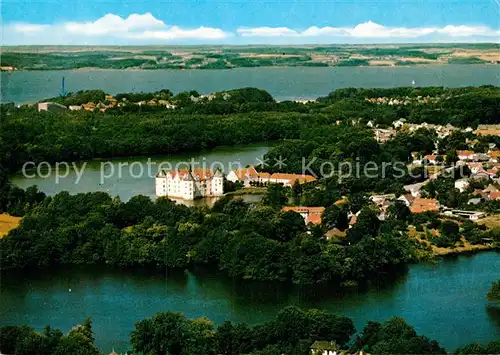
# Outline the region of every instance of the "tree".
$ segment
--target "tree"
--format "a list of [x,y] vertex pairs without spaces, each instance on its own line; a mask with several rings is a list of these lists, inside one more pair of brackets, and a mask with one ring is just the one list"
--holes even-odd
[[287,195],[286,189],[283,185],[279,184],[270,184],[267,189],[266,193],[261,201],[266,205],[268,205],[277,208],[281,207],[286,204],[288,200]]
[[303,217],[299,213],[292,211],[288,211],[279,214],[275,221],[275,238],[280,241],[287,242],[292,240],[296,237],[298,233],[304,232],[306,228]]
[[340,208],[336,205],[332,205],[327,207],[323,213],[322,218],[322,222],[325,227],[329,230],[335,228],[344,231],[348,226],[348,216],[345,210]]
[[294,204],[300,204],[300,202],[302,191],[302,187],[299,181],[297,180],[296,179],[292,187],[292,198],[294,202]]
[[145,319],[140,321],[135,324],[135,329],[131,334],[131,341],[134,351],[152,355],[176,354],[180,354],[183,348],[185,337],[185,329],[187,320],[185,316],[179,313],[166,312],[168,313],[158,313],[151,318]]
[[314,309],[310,309],[305,312],[309,325],[309,340],[322,340],[335,341],[338,345],[343,346],[347,344],[352,336],[355,332],[355,328],[352,320],[344,316],[333,314],[322,310]]
[[371,206],[364,206],[361,210],[353,227],[349,229],[347,234],[348,240],[352,243],[356,243],[360,241],[365,238],[371,237],[375,237],[378,231],[380,224],[377,211]]
[[500,340],[496,340],[498,341],[493,341],[485,345],[482,345],[477,343],[471,344],[466,345],[457,349],[453,353],[454,355],[458,355],[483,354],[487,355],[496,354],[500,354]]
[[390,218],[403,221],[407,221],[408,219],[411,215],[411,213],[409,209],[403,201],[397,200],[394,203],[389,206],[388,211],[389,218]]
[[431,340],[424,336],[417,335],[413,327],[409,325],[402,318],[394,317],[382,324],[371,322],[364,328],[362,336],[358,338],[356,343],[353,348],[356,349],[363,349],[369,353],[380,354],[446,354],[445,350],[439,346],[437,342]]
[[218,353],[224,355],[241,354],[245,354],[252,350],[252,342],[251,331],[246,324],[242,323],[234,324],[229,321],[226,321],[217,328],[217,333]]
[[459,240],[460,239],[459,226],[458,224],[454,222],[449,220],[444,220],[441,224],[439,228],[441,235],[441,237],[445,238],[449,240],[453,243]]
[[498,281],[493,282],[486,296],[487,299],[491,301],[498,302],[500,302],[500,280],[496,280]]
[[454,164],[459,160],[458,157],[456,150],[450,150],[446,152],[446,157],[445,161],[446,165],[450,165]]

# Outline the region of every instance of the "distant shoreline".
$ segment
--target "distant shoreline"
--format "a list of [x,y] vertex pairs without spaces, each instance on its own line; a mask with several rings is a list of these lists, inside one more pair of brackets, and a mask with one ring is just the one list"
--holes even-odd
[[459,65],[476,66],[495,66],[500,65],[500,63],[459,63],[453,64],[442,62],[440,63],[418,63],[411,65],[368,65],[346,66],[298,66],[279,66],[281,65],[272,66],[242,67],[201,69],[203,68],[136,68],[132,67],[120,69],[116,68],[84,67],[67,69],[68,68],[55,68],[33,69],[28,69],[0,70],[2,72],[7,72],[13,74],[17,72],[35,72],[58,71],[132,71],[142,72],[151,71],[227,71],[239,69],[246,69],[250,70],[255,69],[284,68],[282,69],[291,68],[316,69],[328,69],[351,68],[409,68],[416,67],[420,68],[425,67],[455,66]]
[[123,70],[187,70],[191,69],[210,70],[222,70],[238,68],[287,67],[418,67],[428,65],[463,64],[500,64],[500,45],[491,43],[481,44],[427,44],[357,45],[276,46],[265,45],[253,46],[179,46],[175,47],[159,46],[129,47],[125,46],[81,47],[48,46],[40,47],[2,47],[2,70],[16,69],[25,71],[48,70],[116,69]]

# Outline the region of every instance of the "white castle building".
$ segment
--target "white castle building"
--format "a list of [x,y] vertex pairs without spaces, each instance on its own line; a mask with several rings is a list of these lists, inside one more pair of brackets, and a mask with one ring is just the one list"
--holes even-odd
[[193,200],[199,198],[221,196],[223,195],[223,184],[224,176],[218,169],[214,172],[209,169],[182,169],[184,170],[162,171],[158,172],[155,179],[156,193],[156,197],[167,197],[179,198],[187,200]]

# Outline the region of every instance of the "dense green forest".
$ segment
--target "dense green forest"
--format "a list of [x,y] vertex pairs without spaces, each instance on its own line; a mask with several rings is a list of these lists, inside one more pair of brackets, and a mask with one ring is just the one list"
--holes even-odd
[[[224,145],[243,144],[262,141],[279,141],[265,157],[271,160],[282,155],[288,163],[281,171],[302,172],[301,157],[313,162],[309,169],[316,172],[322,162],[354,161],[363,166],[369,162],[408,162],[412,151],[427,154],[435,150],[436,132],[426,129],[399,133],[385,144],[378,144],[366,124],[369,120],[383,127],[402,117],[408,122],[449,123],[462,127],[500,122],[500,88],[488,86],[476,88],[456,88],[340,89],[312,103],[277,102],[265,91],[247,88],[219,95],[213,100],[191,100],[201,96],[195,92],[174,94],[167,90],[155,93],[126,93],[115,96],[129,104],[102,112],[37,112],[36,108],[1,105],[0,120],[0,211],[23,217],[20,225],[0,240],[1,268],[30,268],[75,264],[94,264],[115,267],[190,268],[196,266],[217,269],[236,280],[287,281],[304,285],[318,284],[349,285],[379,280],[406,269],[408,264],[430,257],[429,246],[408,236],[408,225],[439,230],[440,234],[429,238],[437,246],[454,246],[461,234],[475,244],[486,238],[500,243],[500,233],[469,222],[439,219],[435,213],[412,214],[404,204],[397,202],[390,206],[385,221],[378,220],[376,208],[368,202],[368,192],[401,192],[404,185],[425,179],[423,168],[407,169],[405,163],[401,175],[389,170],[385,178],[352,177],[339,180],[340,170],[311,184],[286,188],[280,185],[270,185],[261,204],[253,205],[228,197],[222,198],[212,207],[187,207],[163,198],[153,201],[141,195],[124,202],[100,192],[72,195],[66,192],[48,197],[35,187],[23,190],[9,184],[9,174],[20,169],[26,161],[70,161],[102,157],[159,154],[193,151]],[[208,320],[188,320],[182,315],[167,313],[137,323],[130,339],[135,351],[151,354],[251,354],[255,355],[306,354],[313,340],[335,340],[339,346],[355,351],[362,348],[373,353],[445,353],[438,344],[418,335],[401,319],[369,324],[353,341],[347,342],[354,332],[350,319],[317,311],[303,311],[291,308],[282,311],[274,321],[253,327],[228,322],[216,328]],[[41,334],[28,327],[5,327],[0,329],[2,352],[18,354],[97,354],[89,320],[66,335],[49,327]],[[472,192],[458,193],[452,186],[454,178],[439,178],[425,187],[424,192],[453,207],[464,205]],[[318,226],[306,227],[301,216],[294,212],[280,212],[285,203],[327,207]],[[472,134],[457,132],[438,142],[438,151],[452,159]],[[65,104],[102,100],[105,94],[96,90],[77,93],[55,100]],[[456,350],[457,354],[498,352],[498,342],[483,346],[474,344]],[[177,103],[175,110],[152,106],[138,106],[132,102],[160,98]],[[365,99],[378,97],[409,99],[408,105],[377,105]],[[346,232],[345,240],[328,240],[325,236],[333,227]],[[475,150],[482,151],[492,141],[500,145],[498,138],[479,138]],[[360,212],[353,228],[347,228],[347,214]],[[498,200],[484,204],[492,213],[500,210]],[[423,105],[418,98],[426,95],[437,99]],[[333,204],[344,196],[346,202],[340,205]],[[265,169],[270,172],[279,170],[272,166]]]
[[[120,98],[145,99],[150,97],[169,98],[178,105],[176,110],[167,110],[163,107],[131,104],[100,112],[72,111],[60,114],[43,112],[37,113],[36,108],[1,105],[0,151],[5,160],[3,165],[11,170],[19,169],[25,161],[70,161],[100,157],[160,154],[193,151],[224,145],[243,144],[271,140],[288,140],[275,150],[306,150],[307,156],[311,155],[323,159],[343,159],[356,156],[369,160],[376,155],[383,161],[394,155],[401,161],[407,161],[412,150],[429,153],[433,148],[428,142],[421,146],[416,139],[408,146],[403,135],[386,147],[380,148],[365,125],[369,120],[382,126],[390,125],[396,119],[404,118],[409,122],[443,124],[450,123],[461,127],[472,126],[482,123],[497,123],[500,116],[500,89],[492,86],[449,89],[438,87],[420,88],[368,89],[340,89],[315,102],[304,104],[287,101],[278,103],[265,91],[254,89],[232,90],[228,99],[219,94],[215,100],[191,101],[191,97],[200,96],[195,91],[173,95],[167,90],[151,94],[118,94]],[[416,101],[409,105],[379,105],[368,102],[365,98],[382,97],[406,98],[416,100],[420,95],[438,98],[427,105]],[[87,100],[99,101],[105,93],[94,91],[70,95],[57,101],[67,104],[80,104]],[[339,142],[344,135],[356,135],[362,142],[342,140],[340,149],[333,149],[331,143]],[[343,123],[336,128],[337,121]],[[359,124],[353,125],[353,118]],[[421,134],[417,139],[425,139]]]
[[[73,264],[100,263],[118,266],[190,267],[197,264],[214,266],[232,277],[257,280],[290,280],[300,284],[361,282],[382,276],[387,272],[404,270],[407,264],[429,256],[428,248],[406,234],[409,224],[442,230],[441,237],[432,239],[436,245],[451,246],[458,242],[459,232],[473,243],[480,243],[484,237],[498,242],[500,233],[471,223],[443,223],[433,214],[411,215],[406,206],[395,203],[384,222],[378,221],[376,209],[370,206],[367,195],[371,192],[402,193],[402,185],[425,179],[423,167],[409,170],[404,163],[409,161],[411,152],[430,153],[434,148],[435,133],[426,129],[400,133],[384,145],[378,144],[364,122],[370,120],[384,124],[393,119],[405,117],[411,122],[420,122],[429,118],[440,123],[496,122],[499,116],[499,89],[494,87],[450,89],[437,88],[351,89],[338,90],[312,104],[298,104],[303,112],[296,112],[294,103],[276,103],[268,93],[255,89],[231,90],[229,99],[219,98],[208,102],[194,102],[188,98],[197,93],[182,93],[174,96],[168,91],[153,94],[168,96],[180,104],[177,110],[128,111],[125,107],[104,112],[72,112],[57,114],[6,105],[2,106],[0,138],[0,210],[25,217],[20,226],[0,241],[3,268]],[[400,172],[389,166],[384,177],[347,176],[340,180],[343,171],[337,171],[312,184],[287,188],[277,185],[270,186],[261,206],[253,207],[237,199],[223,198],[212,208],[186,208],[163,198],[154,202],[140,195],[125,203],[99,192],[71,196],[65,192],[47,198],[34,187],[24,191],[8,184],[8,173],[18,170],[25,161],[69,161],[102,157],[155,154],[194,151],[217,146],[257,142],[266,140],[282,140],[265,156],[271,160],[282,155],[287,161],[285,172],[302,172],[302,156],[311,162],[310,169],[317,172],[322,162],[358,161],[361,166],[369,162],[404,162]],[[450,186],[454,179],[439,179],[425,187],[428,194],[453,207],[466,203],[472,192],[460,193]],[[301,216],[293,212],[281,213],[281,207],[288,203],[327,207],[322,224],[307,232]],[[443,98],[436,106],[416,104],[395,107],[371,104],[365,98],[384,96],[417,98],[424,95]],[[346,230],[346,214],[360,212],[355,226],[347,230],[346,240],[334,243],[325,239],[325,232],[333,228]],[[460,132],[440,142],[439,149],[447,153],[459,149],[466,137]],[[72,95],[61,100],[76,100],[80,97],[102,97],[103,93],[96,91]],[[213,114],[220,106],[231,107],[228,114]],[[497,200],[487,204],[491,212],[500,209]],[[122,98],[132,100],[144,98],[133,94],[122,94]],[[347,203],[339,207],[332,203],[347,196]],[[270,172],[280,170],[271,166],[266,168]]]
[[[161,355],[167,354],[180,355],[307,355],[311,353],[310,347],[316,341],[321,341],[338,350],[344,350],[353,354],[360,350],[376,355],[389,354],[446,354],[445,350],[437,342],[417,333],[413,327],[405,322],[402,318],[394,317],[382,323],[370,321],[360,332],[356,333],[352,320],[346,317],[315,309],[302,310],[296,307],[288,307],[281,310],[273,320],[253,326],[227,321],[217,326],[207,318],[189,319],[180,313],[158,313],[154,316],[137,322],[130,336],[132,352],[128,354]],[[4,353],[16,355],[65,355],[69,354],[86,355],[100,354],[94,343],[91,320],[87,319],[80,325],[76,326],[66,334],[47,326],[41,334],[28,326],[8,326],[0,327],[0,350]],[[474,344],[467,345],[455,350],[453,354],[458,355],[481,354],[495,354],[500,352],[500,341],[493,341],[486,345]]]
[[[292,281],[299,284],[362,282],[371,278],[385,277],[395,271],[404,270],[406,265],[425,256],[425,248],[402,232],[406,227],[406,222],[395,217],[383,223],[379,222],[374,211],[367,208],[360,214],[356,227],[350,230],[347,241],[343,244],[330,243],[324,238],[325,226],[319,226],[308,232],[301,216],[294,212],[279,212],[287,190],[278,184],[269,187],[263,206],[253,207],[239,199],[223,198],[211,208],[189,208],[164,198],[153,201],[143,196],[136,196],[125,203],[104,193],[91,193],[71,195],[65,192],[46,198],[33,188],[24,191],[14,187],[6,194],[9,212],[24,216],[20,226],[0,240],[3,268],[38,267],[71,264],[103,264],[119,267],[145,266],[183,268],[201,265],[216,267],[229,276],[240,279],[271,281]],[[327,212],[329,226],[341,225],[343,210],[332,210]]]

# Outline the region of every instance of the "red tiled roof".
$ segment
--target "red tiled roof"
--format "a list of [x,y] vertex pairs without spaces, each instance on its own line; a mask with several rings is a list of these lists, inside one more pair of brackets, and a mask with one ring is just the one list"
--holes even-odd
[[500,192],[490,192],[489,195],[490,198],[496,200],[500,199]]
[[[191,173],[193,177],[198,177],[202,180],[210,178],[213,176],[213,172],[209,169],[193,169],[192,168]],[[181,179],[190,173],[190,169],[182,169],[180,170],[172,170],[167,173],[172,174],[170,175],[175,176],[177,173]]]
[[415,198],[413,202],[409,208],[412,213],[420,213],[430,211],[438,211],[439,209],[439,203],[436,199],[416,198]]
[[474,153],[472,151],[466,150],[457,150],[457,155],[460,156],[472,156]]
[[256,177],[259,175],[254,167],[248,167],[250,168],[239,169],[234,171],[238,178],[238,180],[243,180],[247,177],[246,176],[252,177]]
[[320,224],[321,222],[321,214],[309,214],[306,220],[306,224],[311,223],[316,224]]
[[282,212],[293,211],[297,213],[306,214],[305,222],[306,224],[310,223],[317,224],[321,223],[321,217],[325,209],[324,207],[315,207],[293,206],[287,206],[282,208]]
[[300,184],[301,183],[311,182],[316,180],[313,176],[307,175],[292,174],[282,173],[275,173],[270,176],[271,179],[282,180],[287,180],[292,184],[298,180]]
[[341,205],[348,202],[347,198],[343,198],[339,200],[338,199],[335,203],[334,201],[334,205]]

